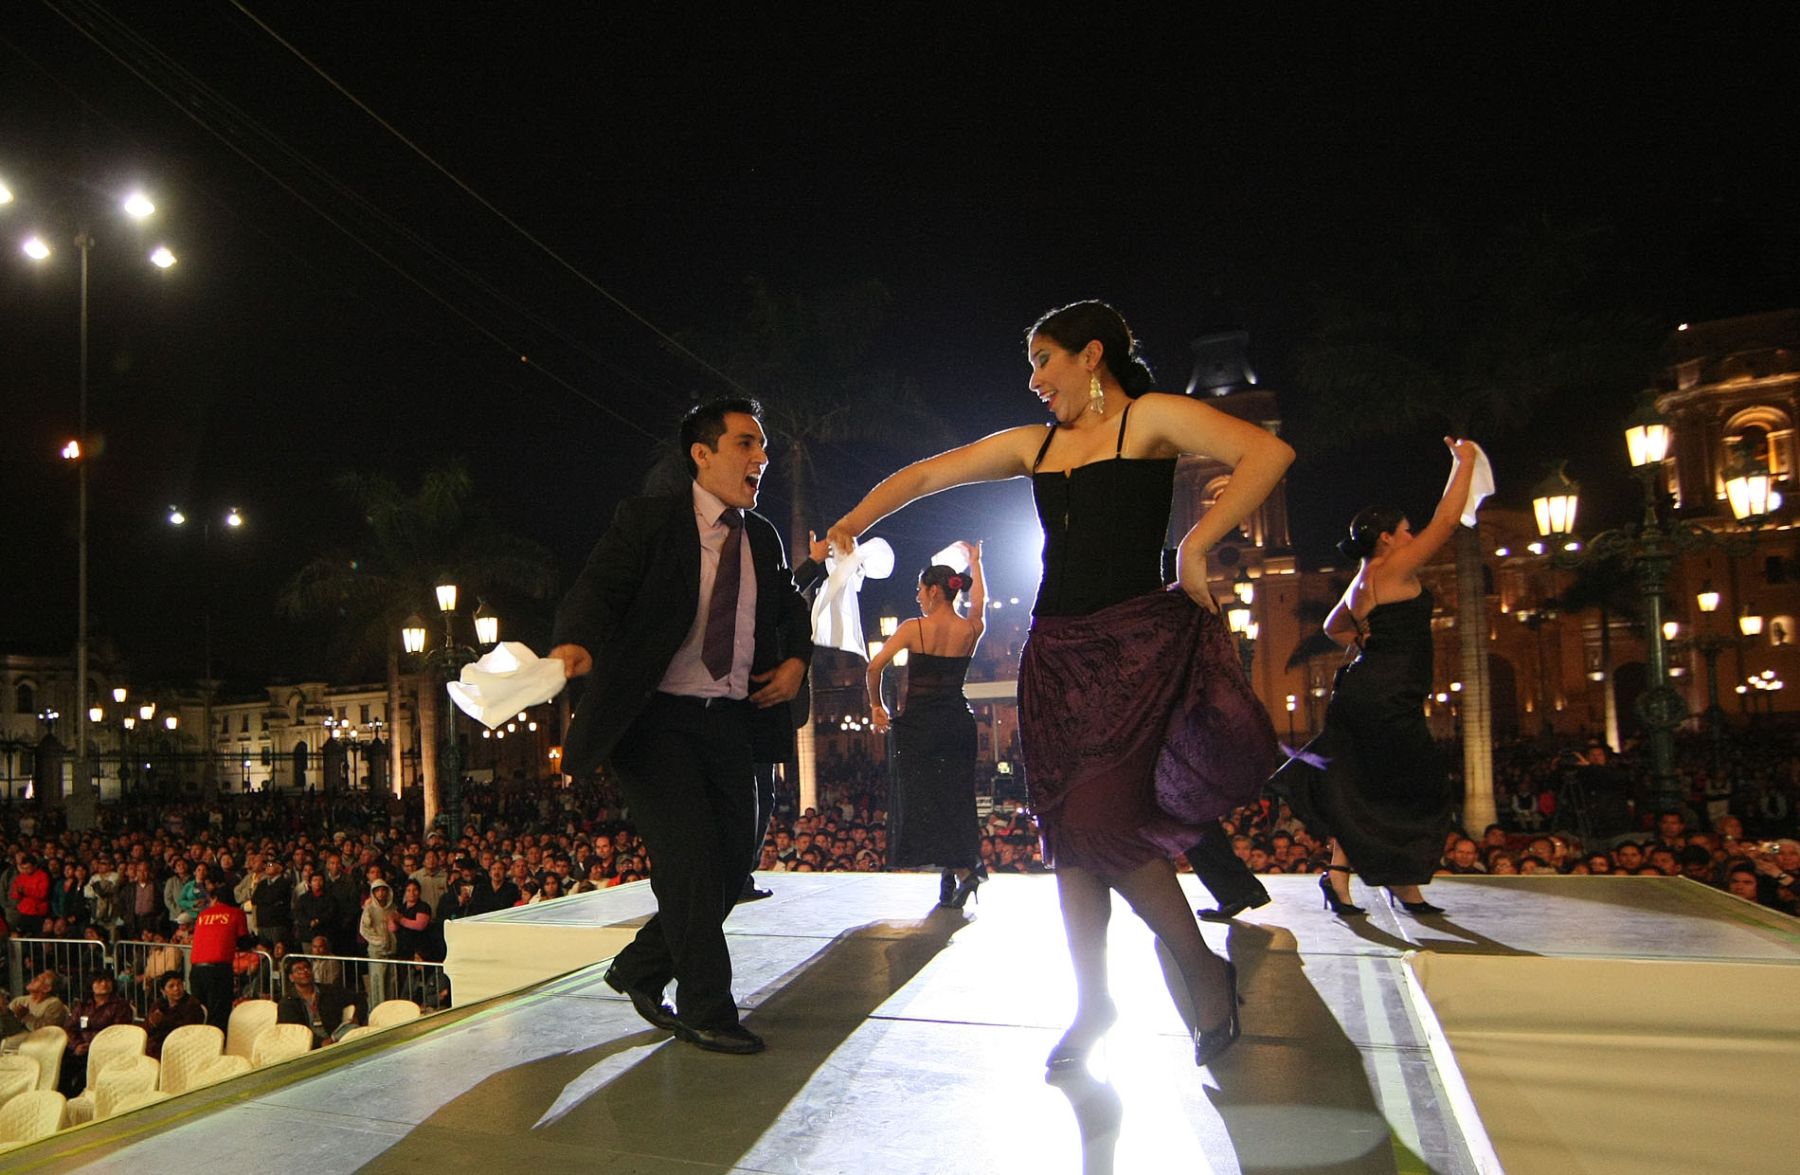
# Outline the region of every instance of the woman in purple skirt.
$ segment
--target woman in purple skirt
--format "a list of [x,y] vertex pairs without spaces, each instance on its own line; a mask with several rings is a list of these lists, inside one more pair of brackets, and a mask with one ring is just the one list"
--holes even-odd
[[[1207,582],[1206,552],[1253,512],[1282,477],[1293,451],[1271,433],[1185,397],[1152,393],[1152,378],[1121,315],[1103,302],[1074,303],[1043,316],[1027,334],[1031,390],[1054,417],[1050,425],[1014,427],[907,467],[881,482],[829,532],[834,549],[845,553],[870,526],[913,500],[959,485],[1029,476],[1044,534],[1044,570],[1020,672],[1020,717],[1031,802],[1057,882],[1079,998],[1074,1021],[1046,1062],[1050,1077],[1077,1070],[1117,1015],[1107,989],[1105,947],[1112,889],[1122,894],[1169,950],[1182,974],[1192,1008],[1196,1064],[1207,1064],[1239,1037],[1235,969],[1206,949],[1170,861],[1200,840],[1201,825],[1252,799],[1276,758],[1273,728],[1249,687]],[[1177,461],[1183,453],[1204,453],[1233,467],[1227,488],[1178,546],[1178,592],[1164,587],[1161,557]]]

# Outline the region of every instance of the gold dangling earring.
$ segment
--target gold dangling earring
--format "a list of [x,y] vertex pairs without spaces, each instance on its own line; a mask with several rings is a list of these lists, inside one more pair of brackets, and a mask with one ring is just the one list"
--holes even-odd
[[1096,373],[1091,373],[1090,378],[1090,401],[1088,408],[1097,415],[1104,417],[1105,413],[1105,397],[1101,382]]

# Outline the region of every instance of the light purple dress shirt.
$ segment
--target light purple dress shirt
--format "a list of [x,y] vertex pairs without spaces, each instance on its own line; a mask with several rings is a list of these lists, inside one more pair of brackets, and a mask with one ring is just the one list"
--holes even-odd
[[694,617],[689,630],[657,687],[660,692],[695,697],[725,697],[744,700],[749,694],[755,635],[756,581],[747,526],[738,548],[741,568],[732,668],[726,677],[716,680],[702,663],[705,621],[719,566],[720,554],[729,529],[718,520],[727,508],[720,498],[693,482],[694,519],[701,547],[700,582]]

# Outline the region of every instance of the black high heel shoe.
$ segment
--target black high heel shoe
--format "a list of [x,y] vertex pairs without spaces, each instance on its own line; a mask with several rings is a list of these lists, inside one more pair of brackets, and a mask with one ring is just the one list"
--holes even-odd
[[1347,874],[1351,871],[1347,867],[1328,865],[1319,876],[1319,884],[1324,900],[1324,906],[1335,915],[1343,917],[1363,916],[1367,914],[1367,910],[1339,897],[1330,880],[1330,872],[1337,871]]
[[1398,898],[1389,887],[1387,892],[1390,908],[1402,908],[1408,913],[1415,916],[1430,916],[1441,915],[1445,913],[1445,909],[1422,899],[1416,902],[1409,902]]
[[957,883],[954,869],[946,869],[941,873],[938,903],[939,907],[950,907]]
[[978,889],[985,879],[985,870],[978,868],[971,871],[968,876],[957,883],[954,891],[947,905],[953,909],[962,910],[970,897],[974,896],[978,904]]
[[1045,1079],[1052,1082],[1079,1072],[1084,1068],[1089,1055],[1117,1019],[1116,1007],[1109,999],[1093,1021],[1098,1027],[1082,1034],[1088,1038],[1079,1044],[1072,1041],[1082,1024],[1078,1013],[1076,1024],[1071,1026],[1047,1057]]
[[1219,1057],[1239,1039],[1241,1032],[1239,1009],[1243,1001],[1237,990],[1237,973],[1234,963],[1228,961],[1224,964],[1226,972],[1226,987],[1229,1004],[1229,1010],[1224,1020],[1213,1028],[1194,1031],[1195,1061],[1197,1067],[1204,1067]]

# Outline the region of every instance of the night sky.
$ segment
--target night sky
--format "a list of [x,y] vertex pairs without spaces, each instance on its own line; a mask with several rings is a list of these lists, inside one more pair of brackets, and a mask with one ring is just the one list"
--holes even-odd
[[[273,617],[274,592],[306,560],[357,540],[357,520],[330,488],[339,472],[387,473],[406,482],[453,455],[469,461],[483,506],[551,548],[571,576],[620,496],[635,491],[680,412],[729,388],[658,335],[694,340],[743,312],[747,278],[801,294],[876,278],[892,300],[868,367],[911,381],[960,438],[1042,418],[1027,389],[1021,331],[1048,307],[1103,296],[1130,318],[1164,387],[1186,383],[1189,338],[1216,328],[1243,328],[1301,455],[1287,486],[1302,560],[1322,562],[1347,515],[1372,496],[1428,510],[1448,465],[1435,435],[1335,448],[1310,425],[1293,366],[1326,292],[1351,292],[1400,233],[1426,222],[1474,250],[1533,220],[1604,226],[1594,297],[1650,326],[1641,377],[1547,409],[1529,430],[1493,443],[1505,498],[1519,505],[1549,456],[1573,455],[1584,478],[1623,478],[1616,424],[1656,366],[1655,340],[1678,323],[1800,304],[1791,60],[1796,18],[1708,5],[1648,18],[1634,6],[1511,6],[1489,18],[1437,6],[1281,7],[1242,19],[1183,4],[1148,18],[1122,8],[915,4],[711,8],[444,4],[22,3],[0,15],[0,175],[18,198],[0,211],[0,647],[64,652],[74,636],[74,478],[54,452],[75,428],[77,299],[73,249],[35,267],[16,248],[28,227],[67,241],[82,220],[93,229],[90,427],[107,445],[92,467],[94,622],[145,679],[197,677],[199,616],[214,609],[218,667],[237,682],[332,673],[316,633]],[[954,537],[985,537],[997,594],[1029,596],[1036,539],[1023,482],[940,498],[883,526],[909,567]],[[819,454],[820,529],[883,473],[929,449],[902,435]],[[161,519],[177,501],[192,513],[239,504],[253,524],[228,538],[173,533]],[[160,204],[153,234],[122,223],[112,200],[137,180]],[[762,506],[786,529],[787,470],[776,464]],[[166,275],[141,262],[152,234],[182,257]]]

